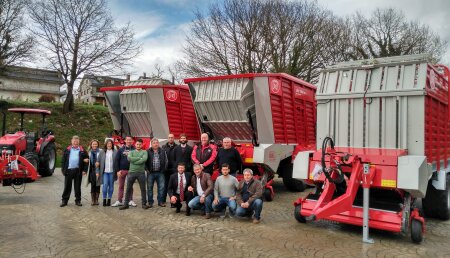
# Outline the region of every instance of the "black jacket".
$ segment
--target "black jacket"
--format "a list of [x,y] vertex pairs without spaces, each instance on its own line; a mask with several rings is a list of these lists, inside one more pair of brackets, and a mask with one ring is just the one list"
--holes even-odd
[[228,149],[221,148],[218,150],[217,161],[219,167],[219,171],[220,171],[221,165],[224,163],[228,163],[230,166],[230,173],[234,174],[238,169],[240,172],[242,165],[242,159],[240,154],[236,148],[232,147]]
[[[176,192],[178,185],[179,180],[178,182],[179,174],[177,173],[175,173],[171,175],[169,180],[168,187],[167,191],[169,196],[172,197]],[[189,172],[185,172],[186,181],[186,185],[184,185],[184,192],[186,192],[188,187],[191,186],[191,182],[192,174]]]
[[[61,163],[61,169],[63,174],[65,175],[67,170],[69,166],[69,162],[70,152],[72,146],[70,144],[64,151]],[[81,172],[87,172],[88,168],[88,163],[86,163],[83,161],[84,159],[89,158],[87,152],[84,150],[82,146],[79,146],[80,150],[79,155],[79,167]]]
[[174,143],[171,147],[168,143],[167,143],[162,146],[162,149],[166,152],[168,161],[167,168],[168,172],[172,173],[175,172],[176,172],[176,166],[175,159],[174,150],[176,147],[178,145]]
[[[160,172],[162,173],[166,173],[168,161],[166,153],[162,148],[158,148],[158,152],[160,160]],[[153,164],[154,152],[152,148],[150,148],[147,150],[148,156],[148,158],[146,162],[146,167],[147,171],[151,173],[154,172],[153,169]]]
[[186,144],[185,150],[183,155],[183,147],[182,149],[181,145],[177,145],[174,150],[175,166],[176,167],[178,163],[182,162],[185,163],[185,171],[188,172],[192,172],[192,162],[191,157],[193,149],[192,147]]

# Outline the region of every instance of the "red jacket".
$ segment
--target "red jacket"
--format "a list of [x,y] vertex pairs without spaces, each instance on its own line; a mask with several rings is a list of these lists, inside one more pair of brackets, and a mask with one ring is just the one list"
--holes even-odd
[[212,169],[217,156],[217,148],[216,146],[212,144],[204,145],[199,144],[194,146],[191,156],[192,160],[194,164],[200,164],[204,167],[204,171],[208,173],[210,173],[210,169],[212,173]]

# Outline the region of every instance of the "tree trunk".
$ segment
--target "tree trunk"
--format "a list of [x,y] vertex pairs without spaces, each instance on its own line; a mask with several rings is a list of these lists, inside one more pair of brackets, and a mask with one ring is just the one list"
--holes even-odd
[[74,82],[69,82],[67,85],[67,97],[64,103],[63,108],[63,114],[69,113],[70,112],[74,110],[74,101],[73,90],[73,86]]

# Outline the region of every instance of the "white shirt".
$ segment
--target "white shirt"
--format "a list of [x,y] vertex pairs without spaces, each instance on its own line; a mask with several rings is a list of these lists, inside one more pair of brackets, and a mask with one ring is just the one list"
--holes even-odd
[[184,173],[180,176],[179,172],[178,174],[177,172],[178,182],[176,193],[179,194],[180,194],[180,180],[181,182],[180,178],[182,178],[183,182],[183,186],[186,187],[186,178]]
[[196,188],[198,196],[202,196],[204,193],[204,192],[201,186],[200,179],[198,176],[196,180],[197,180],[196,186],[197,190]]
[[105,166],[105,173],[112,173],[113,171],[113,150],[108,150],[106,151]]

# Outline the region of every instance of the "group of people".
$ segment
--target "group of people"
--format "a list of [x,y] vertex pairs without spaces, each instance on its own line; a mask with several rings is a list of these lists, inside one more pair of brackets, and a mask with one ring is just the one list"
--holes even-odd
[[[87,177],[86,183],[90,184],[92,205],[99,205],[100,189],[102,185],[103,206],[120,206],[121,211],[137,205],[133,200],[133,185],[137,179],[141,193],[142,209],[152,208],[154,204],[153,192],[154,184],[157,184],[157,205],[165,208],[168,195],[171,207],[176,209],[176,213],[180,213],[184,202],[186,215],[190,216],[192,210],[201,210],[206,219],[211,218],[212,211],[225,217],[227,207],[230,216],[252,217],[255,224],[260,222],[263,203],[262,198],[263,187],[260,181],[254,178],[252,169],[247,168],[242,171],[244,179],[239,183],[235,176],[241,171],[242,163],[240,153],[232,146],[231,139],[227,137],[222,140],[222,147],[218,149],[216,145],[210,143],[208,134],[204,133],[201,137],[201,142],[193,147],[187,144],[187,137],[182,133],[179,138],[179,144],[175,144],[175,138],[173,134],[168,134],[168,142],[161,147],[158,139],[152,139],[150,148],[144,151],[142,139],[137,139],[133,146],[133,137],[127,136],[124,145],[116,151],[112,140],[107,139],[102,150],[98,140],[92,140],[87,151],[80,145],[80,140],[78,136],[73,136],[71,143],[65,150],[62,159],[62,172],[65,177],[65,182],[61,206],[66,206],[70,197],[73,181],[75,190],[75,204],[81,207],[81,184],[83,175]],[[215,164],[218,165],[221,174],[214,183],[211,178]],[[117,201],[111,204],[115,180],[118,180],[118,192]]]

